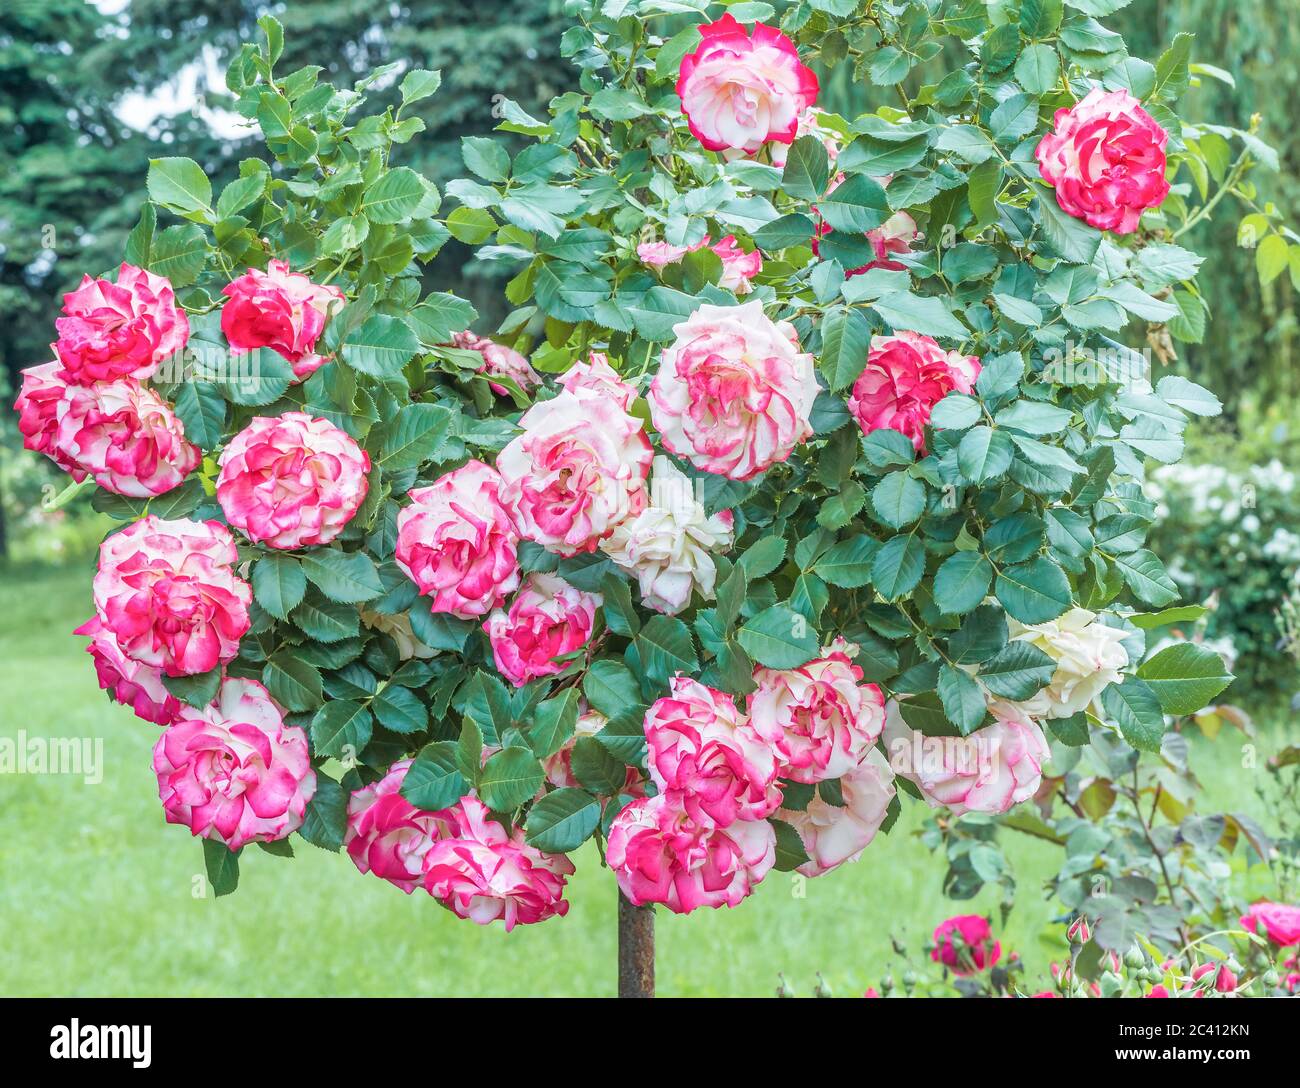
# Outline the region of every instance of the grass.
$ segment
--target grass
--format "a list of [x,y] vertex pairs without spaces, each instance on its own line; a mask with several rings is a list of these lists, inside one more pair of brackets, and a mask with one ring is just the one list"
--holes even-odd
[[[460,921],[419,891],[411,896],[356,871],[346,856],[321,851],[295,837],[293,861],[245,850],[239,890],[221,899],[201,897],[202,851],[182,828],[164,824],[149,759],[157,730],[106,699],[97,686],[90,660],[70,631],[90,614],[90,564],[65,567],[6,569],[0,587],[0,736],[86,737],[103,739],[103,776],[97,785],[69,776],[10,775],[0,790],[0,926],[11,952],[0,961],[0,992],[9,995],[611,995],[615,985],[615,883],[591,849],[578,855],[568,917],[511,932]],[[891,936],[917,950],[937,921],[958,910],[995,911],[997,895],[989,890],[970,904],[955,905],[941,895],[942,864],[912,834],[925,814],[911,803],[890,835],[880,837],[859,861],[800,888],[789,875],[773,873],[751,898],[734,910],[701,911],[683,919],[660,911],[658,919],[658,990],[663,995],[759,995],[772,993],[781,971],[799,993],[809,993],[819,970],[837,994],[860,993],[896,961]],[[1001,938],[1024,957],[1033,977],[1064,951],[1053,910],[1037,891],[1056,860],[1053,847],[1009,835],[1021,892]],[[1208,783],[1219,804],[1252,810],[1234,768],[1218,768]]]

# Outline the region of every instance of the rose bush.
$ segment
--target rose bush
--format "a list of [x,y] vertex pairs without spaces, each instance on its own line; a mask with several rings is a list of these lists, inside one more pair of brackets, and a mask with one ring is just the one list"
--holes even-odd
[[[1195,256],[1174,240],[1208,196],[1209,153],[1172,109],[1190,79],[1188,37],[1150,65],[1078,6],[946,3],[804,0],[747,24],[716,10],[665,38],[659,0],[609,5],[570,0],[576,23],[563,42],[581,77],[540,119],[501,103],[502,140],[465,137],[463,177],[442,192],[399,160],[438,74],[398,65],[340,92],[311,69],[277,72],[283,30],[265,16],[263,44],[243,46],[226,76],[239,111],[259,124],[276,166],[251,158],[218,195],[196,162],[160,158],[118,282],[88,281],[58,324],[60,370],[30,373],[18,406],[27,443],[95,487],[94,506],[130,524],[105,541],[95,582],[97,663],[111,693],[164,726],[156,759],[167,815],[202,835],[218,893],[233,887],[239,847],[296,833],[409,891],[419,886],[461,917],[513,926],[564,914],[571,853],[595,838],[627,898],[680,911],[738,903],[773,871],[822,874],[863,852],[909,799],[998,818],[1039,791],[1055,755],[1101,745],[1157,753],[1173,716],[1201,706],[1230,680],[1220,658],[1195,643],[1148,653],[1145,631],[1166,624],[1177,589],[1143,539],[1153,513],[1141,490],[1148,461],[1176,461],[1188,419],[1218,412],[1215,396],[1172,373],[1150,382],[1116,340],[1133,323],[1201,319]],[[508,317],[489,336],[466,301],[422,288],[421,269],[451,236],[511,270]],[[62,425],[104,383],[137,382],[176,422],[109,416],[109,443],[135,452],[108,477]],[[901,100],[854,119],[817,112],[817,66],[843,64]],[[932,82],[908,74],[944,41],[964,59]],[[395,83],[393,106],[367,112],[378,87]],[[243,719],[229,692],[257,704]]]

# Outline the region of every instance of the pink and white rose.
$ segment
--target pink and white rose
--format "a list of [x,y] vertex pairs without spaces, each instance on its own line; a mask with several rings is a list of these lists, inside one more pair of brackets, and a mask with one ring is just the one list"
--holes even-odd
[[691,133],[710,151],[758,152],[769,140],[788,145],[795,139],[800,113],[815,104],[819,90],[817,76],[801,62],[795,45],[775,28],[756,22],[751,35],[730,13],[717,21],[700,27],[701,41],[696,50],[682,58],[676,87]]
[[234,851],[253,841],[268,842],[284,839],[302,825],[307,804],[315,793],[317,781],[310,759],[306,734],[301,728],[285,725],[281,711],[261,685],[244,678],[226,678],[215,701],[202,712],[186,705],[161,735],[154,749],[153,763],[167,822],[187,825],[193,835],[221,842]]
[[155,372],[160,362],[184,348],[191,333],[185,311],[177,306],[170,280],[123,262],[119,269],[117,282],[85,276],[77,289],[64,296],[63,316],[55,321],[58,337],[54,349],[62,366],[62,377],[66,382],[83,385],[126,378],[145,379]]
[[175,719],[182,707],[182,703],[165,688],[160,669],[134,661],[123,653],[112,632],[105,627],[97,615],[75,629],[74,634],[90,636],[91,640],[86,649],[92,655],[99,685],[114,701],[130,707],[139,719],[166,726]]
[[993,938],[988,919],[978,915],[953,916],[939,924],[933,933],[934,946],[930,952],[933,962],[944,964],[958,976],[969,976],[994,966],[1000,958],[1001,950],[1000,942]]
[[971,393],[981,370],[979,358],[945,350],[930,337],[910,331],[902,331],[892,335],[873,336],[864,370],[853,385],[848,408],[866,435],[880,429],[895,429],[910,438],[918,452],[926,451],[925,432],[934,405],[950,392]]
[[1123,679],[1121,670],[1129,664],[1128,654],[1123,644],[1124,632],[1099,622],[1095,613],[1074,607],[1057,619],[1043,624],[1025,625],[1008,616],[1009,637],[1011,642],[1026,642],[1045,652],[1058,663],[1049,684],[1029,699],[1019,704],[1026,713],[1035,717],[1064,718],[1091,707],[1106,687]]
[[646,501],[645,484],[653,454],[642,420],[629,415],[617,400],[601,391],[580,387],[534,405],[519,420],[523,431],[498,454],[497,467],[504,482],[500,501],[513,512],[520,535],[564,557],[594,551],[619,522],[642,511]]
[[622,379],[610,364],[606,354],[591,351],[588,362],[576,362],[559,380],[562,388],[577,395],[579,390],[589,390],[606,396],[616,401],[624,411],[629,411],[637,396],[637,390],[633,385]]
[[60,375],[61,363],[53,361],[23,370],[20,391],[13,408],[19,413],[18,425],[24,448],[46,455],[79,483],[87,476],[86,470],[60,448],[58,441],[58,422],[61,411],[65,411],[75,393]]
[[993,700],[988,706],[996,721],[964,737],[924,737],[907,726],[895,702],[887,704],[884,736],[894,772],[915,782],[932,807],[947,807],[956,815],[974,812],[1001,814],[1034,796],[1041,783],[1041,767],[1050,757],[1050,748],[1038,724],[1014,704]]
[[637,577],[642,603],[664,614],[677,614],[689,604],[694,591],[707,600],[715,596],[716,568],[712,554],[728,551],[733,541],[734,517],[729,509],[710,516],[696,498],[691,480],[662,455],[655,459],[650,503],[640,514],[620,523],[600,547],[619,567]]
[[499,500],[503,481],[495,468],[473,459],[439,478],[434,484],[408,492],[412,504],[402,509],[397,518],[396,562],[426,596],[432,597],[431,610],[468,619],[481,616],[500,606],[520,584],[517,554],[519,537],[511,515]]
[[478,353],[484,361],[479,372],[487,377],[491,388],[497,395],[508,395],[509,388],[490,379],[495,377],[509,379],[525,392],[535,388],[541,384],[541,378],[523,355],[513,349],[470,331],[452,333],[452,346]]
[[400,791],[413,760],[405,759],[393,764],[381,780],[353,791],[349,799],[344,847],[361,873],[371,872],[409,894],[423,882],[426,857],[439,839],[452,834],[453,822],[447,810],[432,812],[416,808],[401,795]]
[[271,259],[265,272],[251,268],[224,288],[222,293],[228,298],[221,311],[221,329],[233,349],[241,353],[263,348],[274,350],[291,363],[296,378],[305,379],[328,359],[316,354],[315,349],[332,309],[340,308],[345,300],[343,292],[337,287],[314,284],[306,275],[290,271],[286,261]]
[[739,820],[724,828],[692,819],[678,794],[663,794],[633,801],[615,817],[608,836],[606,859],[623,894],[635,905],[658,903],[681,915],[702,907],[736,906],[755,889],[775,863],[775,832],[767,820]]
[[516,924],[531,924],[567,914],[569,904],[563,897],[567,878],[575,868],[566,856],[545,853],[524,843],[524,830],[514,827],[508,833],[477,798],[467,795],[445,812],[450,826],[424,856],[424,886],[428,892],[457,915],[483,926],[500,919],[508,933]]
[[256,417],[229,442],[219,459],[220,469],[216,486],[217,498],[229,522],[243,531],[250,539],[283,550],[329,543],[338,536],[366,498],[370,458],[347,433],[325,420],[300,412],[288,412],[276,417]]
[[761,272],[763,264],[761,251],[747,252],[740,248],[734,234],[729,234],[716,243],[711,243],[708,236],[692,246],[678,246],[660,241],[640,244],[637,248],[638,258],[645,264],[658,270],[681,260],[687,253],[708,247],[720,258],[723,270],[718,285],[741,296],[752,292],[751,280]]
[[690,460],[698,469],[744,481],[787,459],[795,447],[813,434],[810,415],[818,390],[811,354],[801,352],[792,325],[770,321],[758,300],[732,307],[704,304],[674,328],[675,342],[662,352],[660,366],[649,392],[651,415],[666,450]]
[[1098,86],[1073,107],[1056,110],[1053,131],[1044,135],[1034,152],[1042,175],[1054,188],[1058,204],[1068,214],[1099,229],[1124,234],[1136,231],[1143,210],[1159,206],[1171,189],[1166,176],[1166,146],[1169,135],[1125,88],[1107,92]]
[[488,635],[498,672],[518,688],[533,679],[561,672],[568,665],[559,659],[580,649],[586,644],[592,632],[595,611],[602,601],[601,595],[579,590],[556,575],[536,573],[530,575],[507,610],[495,609],[483,626]]
[[860,765],[884,729],[885,701],[878,685],[861,683],[863,671],[852,663],[858,647],[838,638],[819,657],[796,669],[776,670],[760,667],[753,670],[757,688],[746,697],[749,716],[764,736],[774,736],[781,776],[803,784],[839,778]]
[[203,673],[236,657],[241,636],[248,630],[251,587],[233,572],[238,556],[233,538],[227,529],[215,521],[164,520],[150,514],[109,537],[101,546],[98,569],[92,584],[97,617],[129,659],[175,676]]
[[58,423],[53,445],[60,456],[94,478],[96,484],[113,493],[138,498],[149,498],[174,489],[201,463],[202,455],[198,448],[186,440],[184,426],[171,407],[155,391],[130,377],[67,388],[67,398],[58,405]]
[[661,792],[674,791],[693,819],[725,827],[738,820],[762,819],[774,812],[781,802],[775,754],[769,740],[758,733],[736,706],[731,696],[679,674],[670,681],[670,695],[657,700],[647,711],[643,724],[648,747],[647,763],[649,775]]
[[856,860],[873,840],[883,823],[896,792],[893,772],[879,751],[873,748],[868,751],[860,764],[838,777],[843,805],[831,805],[817,791],[803,810],[780,809],[776,815],[793,827],[799,835],[809,860],[798,867],[798,871],[808,877],[821,876],[847,862]]

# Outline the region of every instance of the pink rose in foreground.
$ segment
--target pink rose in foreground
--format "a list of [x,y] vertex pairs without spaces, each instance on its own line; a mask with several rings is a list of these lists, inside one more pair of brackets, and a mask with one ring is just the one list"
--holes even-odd
[[665,449],[691,461],[697,468],[738,480],[749,480],[775,463],[786,460],[795,447],[813,434],[809,416],[818,391],[811,355],[800,352],[792,326],[771,322],[758,300],[734,307],[704,304],[673,329],[677,340],[662,351],[659,369],[649,391],[651,415]]
[[[572,750],[577,739],[594,736],[606,726],[608,719],[602,714],[593,710],[587,710],[578,716],[573,734],[557,752],[542,761],[547,780],[558,788],[583,788],[572,772],[571,761]],[[643,778],[635,767],[628,766],[624,784],[617,792],[634,797],[644,796]]]
[[865,368],[854,384],[848,406],[865,435],[880,429],[894,429],[910,438],[918,452],[924,453],[926,448],[924,431],[934,405],[951,391],[970,394],[981,370],[979,358],[945,351],[932,338],[910,331],[902,331],[890,336],[876,335],[872,339]]
[[185,347],[191,331],[184,311],[176,306],[173,290],[169,280],[124,262],[119,269],[117,283],[85,276],[76,290],[64,296],[63,316],[55,321],[58,337],[54,349],[62,366],[62,377],[66,382],[83,385],[129,377],[142,380],[153,374],[161,361]]
[[947,806],[956,816],[969,812],[1002,813],[1034,796],[1041,782],[1041,767],[1050,757],[1050,749],[1039,725],[1013,704],[993,700],[988,706],[996,721],[964,737],[923,737],[905,724],[895,702],[887,706],[884,734],[893,770],[917,784],[932,807]]
[[523,355],[511,348],[469,331],[452,333],[452,342],[455,347],[476,352],[483,358],[483,364],[479,372],[488,377],[490,387],[497,395],[507,395],[509,391],[507,387],[492,381],[492,377],[510,378],[525,393],[541,384],[541,378]]
[[682,57],[676,89],[692,133],[707,150],[755,152],[770,140],[789,145],[794,140],[801,112],[816,102],[819,89],[817,76],[801,62],[793,42],[774,28],[757,22],[751,34],[729,13],[714,23],[700,26],[701,42],[695,51]]
[[1243,927],[1267,938],[1280,947],[1284,947],[1295,944],[1300,944],[1300,907],[1265,901],[1261,901],[1251,905],[1240,920]]
[[272,259],[265,272],[252,268],[223,288],[228,300],[221,309],[221,325],[223,333],[235,352],[246,352],[260,348],[272,349],[289,361],[297,378],[306,378],[328,360],[314,353],[332,307],[343,304],[345,296],[337,287],[316,285],[304,274],[289,271],[288,262]]
[[510,834],[492,818],[486,806],[472,796],[466,796],[444,814],[450,818],[449,828],[424,856],[424,886],[428,892],[459,916],[484,925],[501,918],[508,933],[516,924],[530,924],[566,914],[570,905],[563,897],[567,878],[575,868],[566,856],[544,853],[524,843],[524,830],[514,827]]
[[96,615],[74,630],[73,634],[90,636],[91,640],[86,649],[92,655],[99,685],[116,702],[131,707],[138,718],[160,725],[167,725],[175,719],[182,706],[179,700],[167,691],[159,669],[133,661],[123,653],[111,631],[106,629]]
[[723,829],[693,820],[683,808],[681,795],[661,794],[632,802],[619,813],[611,825],[605,859],[614,872],[621,892],[634,904],[659,903],[682,915],[701,907],[737,906],[761,882],[775,862],[775,832],[767,820],[740,820]]
[[241,636],[248,630],[251,587],[232,572],[238,553],[228,529],[214,521],[164,520],[150,514],[107,538],[101,545],[98,570],[93,581],[93,595],[98,618],[128,658],[175,676],[203,673],[236,657]]
[[250,539],[280,550],[325,544],[336,538],[364,501],[368,488],[369,457],[348,434],[329,422],[301,412],[288,412],[276,417],[256,417],[229,442],[219,459],[220,471],[216,486],[217,498],[229,522],[243,531]]
[[87,472],[59,447],[57,439],[59,414],[70,402],[75,393],[60,376],[61,365],[57,360],[23,370],[20,391],[13,408],[19,413],[18,425],[25,448],[46,455],[79,483],[86,478]]
[[497,468],[505,482],[500,501],[513,512],[520,535],[563,557],[593,551],[621,520],[639,513],[646,503],[645,484],[653,454],[641,420],[629,415],[614,398],[594,389],[581,387],[533,405],[519,421],[523,431],[498,454]]
[[153,763],[167,822],[187,825],[193,835],[220,841],[233,851],[253,841],[269,842],[284,839],[302,825],[306,807],[315,792],[317,780],[310,763],[306,733],[300,728],[286,725],[279,709],[261,685],[242,677],[224,679],[217,699],[203,711],[184,705],[174,723],[165,728],[154,749]]
[[738,820],[763,819],[776,810],[782,797],[776,782],[777,768],[773,747],[739,713],[731,696],[679,674],[670,681],[670,696],[658,699],[645,713],[644,728],[648,746],[647,767],[660,792],[677,791],[690,817],[724,827]]
[[400,794],[400,789],[413,760],[405,759],[393,764],[383,779],[352,792],[349,800],[344,847],[361,873],[370,872],[409,893],[422,883],[425,858],[438,839],[451,833],[452,821],[447,811],[431,812],[416,808]]
[[1126,89],[1107,92],[1097,87],[1071,108],[1058,109],[1054,118],[1054,131],[1042,136],[1035,153],[1042,175],[1054,188],[1058,203],[1065,212],[1097,228],[1123,234],[1136,231],[1143,210],[1159,206],[1171,188],[1165,177],[1167,133]]
[[892,772],[883,756],[872,747],[859,765],[838,778],[844,805],[830,805],[817,791],[803,811],[780,809],[776,816],[792,825],[799,835],[809,859],[797,869],[807,877],[820,876],[847,862],[856,860],[873,840],[885,819],[890,804],[896,793]]
[[635,387],[622,379],[610,365],[604,353],[591,352],[588,362],[577,362],[558,379],[562,388],[576,395],[581,388],[602,394],[615,400],[624,411],[629,411],[637,396]]
[[148,498],[173,490],[201,463],[202,455],[198,448],[186,440],[183,423],[155,391],[130,377],[69,388],[68,397],[60,406],[55,443],[59,452],[90,475],[106,490],[129,497]]
[[746,697],[749,717],[764,735],[774,736],[781,776],[804,784],[834,779],[858,767],[884,727],[884,698],[876,684],[860,685],[863,673],[852,661],[858,648],[839,638],[816,659],[793,670],[754,669],[755,690]]
[[935,930],[933,936],[935,946],[931,951],[931,959],[937,963],[942,963],[959,976],[968,976],[992,967],[999,961],[1001,951],[1000,942],[993,938],[988,919],[978,915],[961,915],[945,919]]
[[501,478],[495,468],[473,459],[427,486],[410,491],[411,504],[400,511],[397,520],[396,562],[424,594],[432,598],[431,610],[469,619],[482,616],[499,606],[520,585],[517,555],[518,534],[510,514],[500,502]]
[[601,595],[580,591],[556,575],[536,573],[529,576],[507,611],[495,610],[483,626],[488,635],[498,672],[518,688],[532,679],[561,672],[568,664],[557,659],[576,651],[586,644],[593,628],[595,609],[601,605]]

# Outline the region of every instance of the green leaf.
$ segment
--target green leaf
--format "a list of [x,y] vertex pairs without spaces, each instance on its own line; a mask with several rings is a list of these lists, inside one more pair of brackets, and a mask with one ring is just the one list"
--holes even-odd
[[407,322],[414,330],[423,344],[431,346],[448,343],[453,333],[468,329],[477,316],[477,311],[472,304],[451,294],[442,292],[431,292],[406,317]]
[[940,670],[937,691],[944,709],[945,715],[964,735],[968,735],[981,726],[987,713],[986,701],[976,681],[963,670],[944,664]]
[[1149,605],[1159,608],[1175,600],[1179,595],[1176,585],[1168,575],[1160,559],[1147,549],[1140,549],[1133,552],[1113,556],[1112,561],[1121,574],[1127,586],[1141,600]]
[[400,319],[375,313],[366,319],[362,325],[348,336],[341,346],[341,356],[348,365],[362,373],[381,379],[393,377],[401,373],[402,369],[420,349],[419,341],[412,329]]
[[1065,574],[1057,564],[1048,558],[1040,556],[1027,562],[1006,568],[998,574],[995,585],[995,595],[1009,614],[1024,624],[1040,624],[1056,618],[1069,609],[1072,599],[1070,585]]
[[1190,77],[1189,62],[1191,49],[1194,39],[1194,34],[1184,32],[1176,35],[1172,44],[1161,56],[1156,64],[1155,81],[1149,99],[1156,102],[1176,100],[1189,87]]
[[306,589],[306,578],[298,561],[292,557],[283,555],[267,555],[254,564],[252,572],[252,583],[255,597],[259,604],[274,617],[283,620],[302,602]]
[[1004,475],[1010,466],[1013,454],[1013,446],[1010,435],[984,424],[969,429],[963,437],[958,448],[958,467],[965,478],[974,483],[981,484],[999,478]]
[[817,656],[819,645],[817,634],[805,617],[785,604],[775,604],[760,612],[739,629],[738,638],[746,653],[759,664],[776,669],[791,669],[802,665]]
[[617,793],[626,780],[626,765],[618,759],[596,737],[580,737],[575,743],[570,754],[570,768],[574,776],[584,787],[600,795],[612,795]]
[[381,725],[389,731],[403,735],[421,732],[428,728],[429,718],[428,711],[423,702],[408,688],[390,683],[381,690],[371,703],[371,710]]
[[1128,620],[1136,626],[1145,630],[1153,630],[1176,623],[1189,623],[1197,620],[1206,613],[1207,609],[1200,605],[1189,605],[1165,609],[1156,613],[1134,614],[1127,616]]
[[1102,704],[1107,714],[1116,721],[1124,738],[1136,749],[1159,752],[1164,732],[1164,719],[1160,700],[1150,686],[1143,680],[1133,676],[1126,676],[1121,684],[1112,684],[1101,693]]
[[602,581],[601,590],[604,601],[603,610],[606,624],[614,634],[629,638],[634,637],[640,628],[640,621],[633,602],[629,585],[626,579],[615,573],[611,572],[605,575]]
[[448,408],[438,404],[418,403],[404,405],[398,412],[395,420],[384,428],[382,450],[376,462],[386,470],[396,472],[416,468],[427,461],[434,460],[451,435],[456,418]]
[[1044,237],[1055,253],[1067,261],[1076,264],[1090,264],[1095,257],[1102,238],[1101,232],[1065,212],[1058,203],[1054,192],[1039,192],[1037,203]]
[[887,601],[896,600],[912,591],[920,581],[925,568],[925,543],[914,533],[893,537],[880,548],[873,562],[871,580],[880,596]]
[[906,291],[893,291],[885,294],[871,303],[871,307],[896,331],[909,330],[935,337],[943,337],[961,341],[969,338],[970,332],[953,316],[945,302],[939,297],[921,297]]
[[383,595],[384,588],[373,560],[362,552],[346,553],[333,549],[317,549],[304,555],[301,561],[302,571],[330,600],[340,603],[361,603]]
[[479,177],[489,182],[504,182],[508,177],[510,165],[510,156],[504,147],[495,140],[487,137],[466,136],[462,137],[461,144],[462,157],[467,168]]
[[150,255],[150,270],[169,279],[175,289],[193,284],[206,265],[209,252],[207,237],[201,228],[193,224],[170,226],[154,239]]
[[139,220],[126,239],[124,256],[127,263],[146,269],[151,269],[151,253],[156,230],[157,216],[153,203],[144,203]]
[[834,393],[846,387],[860,375],[864,367],[871,338],[871,328],[860,310],[837,310],[827,312],[822,325],[822,347],[818,360],[818,366]]
[[810,243],[815,228],[812,219],[801,213],[795,213],[782,216],[764,225],[753,233],[753,242],[764,252],[770,254],[794,246],[804,246]]
[[583,678],[583,692],[592,708],[611,718],[639,704],[641,700],[640,686],[629,669],[621,662],[611,659],[599,659],[591,664]]
[[956,552],[945,560],[936,573],[933,586],[935,602],[941,611],[947,614],[963,614],[972,610],[987,596],[993,573],[993,566],[983,554],[974,551]]
[[765,577],[780,567],[785,558],[786,542],[782,537],[773,535],[762,538],[746,550],[737,561],[737,566],[743,568],[747,579],[754,580]]
[[1002,101],[993,111],[989,119],[990,132],[997,143],[1011,144],[1017,142],[1034,131],[1038,124],[1038,101],[1034,94],[1015,94]]
[[331,851],[339,851],[346,835],[348,794],[340,785],[318,768],[316,790],[306,809],[303,825],[298,832],[306,840],[319,848]]
[[457,757],[457,744],[451,741],[438,741],[422,749],[408,770],[401,787],[401,795],[415,807],[424,811],[435,812],[450,807],[468,792],[469,786],[459,768]]
[[1036,95],[1045,94],[1054,87],[1059,77],[1060,67],[1058,56],[1051,46],[1042,43],[1030,45],[1023,51],[1015,66],[1014,70],[1017,81],[1028,91]]
[[1056,661],[1038,647],[1023,641],[1014,641],[1009,643],[995,656],[981,664],[978,675],[981,682],[995,695],[1015,701],[1025,701],[1051,681],[1056,669]]
[[917,520],[925,510],[926,500],[926,490],[924,484],[903,472],[893,472],[884,477],[871,493],[871,501],[873,508],[884,524],[895,529],[899,529]]
[[288,710],[298,712],[313,710],[321,705],[324,697],[321,677],[317,669],[287,649],[271,655],[263,670],[263,683],[274,698]]
[[871,580],[871,565],[880,546],[872,537],[859,536],[836,544],[823,555],[813,567],[813,571],[826,582],[844,588],[857,588],[867,585]]
[[584,790],[573,788],[563,788],[554,791],[537,801],[530,810],[525,827],[525,841],[530,845],[547,853],[566,853],[575,849],[592,836],[599,824],[601,809],[599,802]]
[[409,104],[431,96],[440,88],[442,80],[441,72],[437,70],[414,69],[407,72],[399,87],[403,105]]
[[671,616],[655,615],[648,620],[635,637],[634,641],[642,666],[650,677],[658,683],[666,683],[676,672],[694,673],[699,667],[694,644],[689,630],[681,620]]
[[[528,731],[528,742],[537,756],[544,759],[558,752],[573,735],[579,709],[578,689],[569,687],[555,697],[542,701],[537,708],[533,725]],[[584,688],[591,675],[590,670],[584,680]],[[639,699],[639,691],[634,694],[633,703]],[[617,662],[605,661],[604,665],[617,665]]]
[[205,451],[214,450],[221,442],[226,414],[226,402],[220,391],[209,383],[198,381],[186,381],[177,390],[174,408],[183,425],[185,437]]
[[151,159],[146,181],[147,189],[150,199],[157,204],[184,215],[192,213],[211,213],[210,205],[212,196],[211,183],[200,166],[192,159],[180,157]]
[[1220,655],[1200,644],[1183,641],[1170,646],[1151,657],[1138,668],[1137,674],[1156,694],[1165,713],[1178,716],[1194,713],[1208,704],[1234,680]]
[[795,828],[787,822],[776,818],[769,818],[768,821],[775,833],[775,860],[773,868],[779,872],[793,871],[810,860],[800,836]]
[[495,811],[509,812],[534,796],[545,778],[542,769],[533,753],[527,748],[515,746],[504,748],[490,757],[485,764],[477,786],[479,795],[487,806]]
[[238,177],[225,186],[216,204],[216,218],[221,221],[231,217],[261,197],[265,191],[266,185],[270,175],[265,169],[259,169],[246,176]]
[[383,174],[364,191],[360,210],[372,223],[395,224],[406,221],[419,209],[427,194],[426,184],[422,177],[413,170],[405,166],[392,169]]
[[358,703],[348,700],[331,700],[318,711],[311,722],[310,731],[313,749],[318,755],[332,756],[341,758],[350,755],[354,757],[369,743],[373,729],[373,719],[370,711]]
[[219,666],[204,673],[175,677],[162,674],[163,685],[169,693],[188,705],[202,710],[210,705],[218,694],[222,679],[222,671]]
[[203,848],[205,867],[208,882],[213,888],[216,897],[220,897],[231,893],[236,890],[239,879],[238,851],[232,851],[224,843],[211,839],[203,839]]
[[892,212],[887,201],[884,190],[874,179],[864,174],[855,174],[818,201],[818,212],[834,231],[859,234],[880,226]]
[[814,202],[825,192],[830,175],[830,169],[827,151],[821,140],[810,134],[796,139],[789,149],[782,177],[782,187],[786,193],[798,199]]

